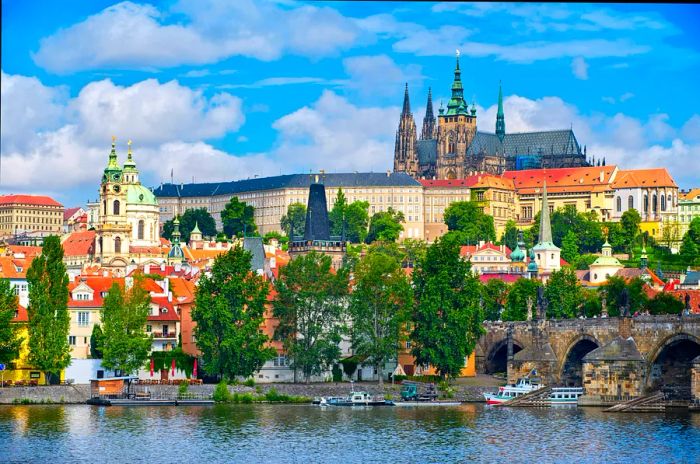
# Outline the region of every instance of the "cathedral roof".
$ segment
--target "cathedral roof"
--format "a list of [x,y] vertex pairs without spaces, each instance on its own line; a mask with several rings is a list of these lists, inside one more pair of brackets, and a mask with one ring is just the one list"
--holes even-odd
[[540,154],[544,155],[555,154],[582,154],[572,129],[560,130],[514,133],[506,133],[502,143],[496,134],[478,131],[475,136],[468,150],[468,155],[487,154],[504,154],[508,157],[513,157],[519,155],[535,155]]
[[[293,174],[287,175],[241,180],[229,182],[178,184],[164,184],[155,189],[153,193],[158,197],[189,197],[223,195],[245,192],[286,188],[308,188],[313,182],[312,177],[307,174]],[[394,172],[390,173],[382,172],[372,173],[327,173],[323,175],[323,183],[327,188],[352,187],[358,186],[381,187],[410,186],[420,187],[420,183],[404,172]]]

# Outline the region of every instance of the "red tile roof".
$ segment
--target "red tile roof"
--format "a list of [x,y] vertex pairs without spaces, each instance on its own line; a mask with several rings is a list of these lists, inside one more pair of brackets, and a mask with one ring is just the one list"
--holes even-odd
[[486,273],[480,275],[479,278],[482,283],[486,283],[492,279],[498,279],[510,284],[516,282],[519,278],[523,278],[524,276],[519,274],[499,273]]
[[17,304],[17,316],[12,318],[10,322],[28,322],[28,316],[27,309],[22,306],[19,304]]
[[41,254],[42,248],[41,246],[36,246],[14,245],[8,245],[8,250],[12,255],[20,253],[24,254],[26,258],[33,258]]
[[0,278],[17,279],[22,279],[26,278],[26,273],[28,268],[31,264],[31,259],[17,259],[10,256],[0,256]]
[[92,231],[82,231],[70,233],[63,241],[64,255],[69,257],[72,256],[86,256],[94,253],[94,245],[96,233],[93,229]]
[[41,206],[53,206],[62,207],[62,205],[53,199],[47,196],[38,195],[16,194],[8,194],[6,195],[0,195],[0,205],[7,204],[25,204]]
[[654,168],[650,169],[620,170],[617,175],[612,185],[615,189],[641,187],[677,187],[676,183],[670,175],[666,168]]
[[688,201],[692,201],[700,198],[700,188],[695,188],[685,193],[680,193],[679,195],[679,199]]
[[80,207],[73,207],[65,209],[64,214],[64,222],[65,222],[69,219],[77,212],[82,208]]
[[700,314],[700,290],[675,290],[667,292],[679,299],[685,304],[685,298],[686,294],[690,297],[690,301],[689,301],[691,313]]
[[[173,302],[168,301],[167,297],[151,297],[151,303],[158,306],[159,310],[157,315],[148,315],[148,321],[179,321],[180,318],[172,303]],[[168,310],[163,313],[163,309]]]
[[515,171],[505,171],[502,176],[513,180],[515,189],[521,194],[534,193],[539,193],[546,177],[547,189],[551,193],[560,192],[603,191],[611,189],[610,184],[611,178],[617,166],[601,166],[596,167],[561,168],[555,169],[539,169]]

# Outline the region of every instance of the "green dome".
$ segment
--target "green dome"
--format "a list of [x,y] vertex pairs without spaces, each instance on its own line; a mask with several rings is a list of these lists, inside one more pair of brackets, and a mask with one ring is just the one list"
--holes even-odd
[[512,262],[521,262],[525,260],[525,254],[523,250],[519,245],[511,254],[510,257]]
[[174,244],[171,248],[168,254],[168,257],[172,259],[184,259],[184,253],[180,245],[178,244]]
[[534,248],[530,250],[530,261],[527,267],[528,272],[538,272],[538,267],[536,263],[535,258]]
[[155,196],[150,190],[145,187],[141,185],[127,185],[127,204],[135,204],[152,205],[157,206],[158,204]]

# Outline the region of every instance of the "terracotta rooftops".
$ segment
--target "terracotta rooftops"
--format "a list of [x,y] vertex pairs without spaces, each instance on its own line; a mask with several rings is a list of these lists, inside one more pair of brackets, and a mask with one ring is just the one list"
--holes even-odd
[[419,181],[423,187],[468,187],[472,188],[487,187],[492,187],[512,190],[514,187],[511,179],[493,175],[491,174],[479,174],[460,179],[421,179]]
[[63,205],[48,196],[20,194],[8,194],[6,195],[0,195],[0,205],[11,204],[22,204],[40,206],[51,206],[62,207]]
[[92,231],[83,231],[70,233],[64,240],[62,244],[64,249],[64,255],[69,257],[72,256],[86,256],[94,253],[93,245],[95,240],[96,233],[93,229]]
[[617,189],[625,188],[648,187],[677,187],[676,183],[670,175],[666,168],[653,168],[651,169],[620,170],[617,175],[612,185]]
[[525,170],[517,171],[505,171],[502,176],[513,180],[515,189],[520,193],[540,193],[546,178],[547,190],[552,193],[561,192],[571,192],[584,190],[589,191],[603,191],[612,189],[610,185],[615,178],[618,171],[616,166],[602,166],[598,167],[587,167]]
[[686,193],[680,193],[679,195],[679,199],[689,201],[700,200],[700,188],[695,188]]

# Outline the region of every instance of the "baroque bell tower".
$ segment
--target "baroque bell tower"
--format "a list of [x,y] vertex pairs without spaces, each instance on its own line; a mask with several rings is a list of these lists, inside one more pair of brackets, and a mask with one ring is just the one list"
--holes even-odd
[[403,106],[398,129],[396,135],[394,159],[394,172],[405,172],[414,177],[418,176],[418,161],[416,145],[417,135],[415,122],[411,112],[407,82],[406,85]]
[[437,175],[439,179],[449,179],[464,178],[466,174],[467,151],[476,133],[476,109],[473,104],[470,110],[463,96],[463,90],[459,58],[459,52],[457,50],[451,98],[448,103],[446,112],[442,107],[439,111],[437,137]]

